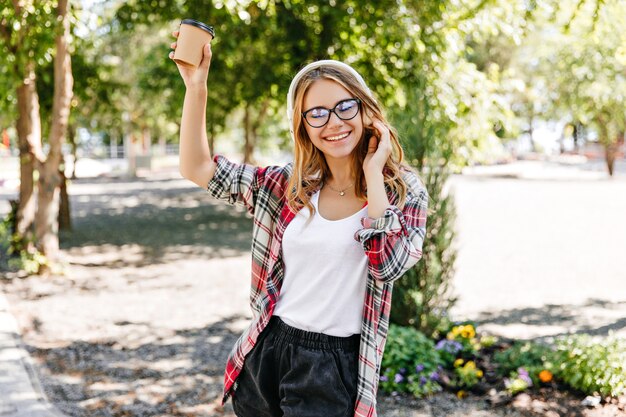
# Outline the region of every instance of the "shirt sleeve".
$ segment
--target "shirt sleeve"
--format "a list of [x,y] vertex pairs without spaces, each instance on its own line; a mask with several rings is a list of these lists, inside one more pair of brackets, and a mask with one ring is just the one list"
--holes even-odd
[[422,256],[422,247],[426,232],[426,225],[428,202],[429,197],[426,189],[421,188],[417,193],[408,198],[402,211],[394,205],[389,206],[380,218],[374,219],[367,217],[361,219],[362,228],[356,232],[354,238],[361,243],[368,258],[368,270],[375,279],[385,282],[391,282],[401,277],[405,272],[416,264]]
[[207,185],[207,190],[213,197],[231,204],[243,204],[251,215],[254,215],[255,208],[257,203],[257,198],[270,174],[282,168],[277,166],[271,166],[262,168],[253,166],[248,164],[237,164],[230,161],[222,155],[215,155],[213,159],[218,164],[214,175]]

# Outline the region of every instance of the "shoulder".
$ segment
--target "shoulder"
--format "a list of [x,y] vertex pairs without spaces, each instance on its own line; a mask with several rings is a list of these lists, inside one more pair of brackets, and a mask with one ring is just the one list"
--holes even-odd
[[258,168],[260,173],[262,173],[265,178],[272,180],[276,182],[288,182],[293,172],[293,162],[289,162],[288,164],[284,165],[275,165],[267,166],[262,168]]

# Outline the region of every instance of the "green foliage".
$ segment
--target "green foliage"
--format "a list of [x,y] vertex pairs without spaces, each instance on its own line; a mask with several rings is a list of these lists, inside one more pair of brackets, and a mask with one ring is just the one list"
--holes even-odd
[[502,376],[511,376],[513,379],[512,373],[518,372],[520,368],[527,370],[528,374],[531,379],[533,384],[539,385],[539,373],[544,369],[554,372],[555,367],[554,362],[555,358],[554,353],[555,351],[553,347],[543,343],[527,342],[517,342],[509,348],[494,355],[494,359],[498,366],[498,373]]
[[27,274],[34,274],[38,272],[42,266],[48,265],[48,259],[34,247],[31,237],[22,237],[15,233],[15,214],[17,206],[15,202],[11,202],[12,209],[0,223],[0,271],[23,271]]
[[[598,340],[586,335],[571,335],[559,338],[550,344],[539,342],[518,342],[493,356],[496,373],[503,379],[506,392],[514,394],[552,382],[554,377],[568,386],[589,395],[619,396],[626,392],[626,339],[611,336]],[[380,388],[389,393],[398,392],[410,393],[418,397],[439,391],[444,387],[451,390],[470,390],[483,379],[483,371],[477,364],[482,363],[481,350],[486,345],[476,342],[478,338],[472,323],[462,323],[452,327],[445,337],[436,344],[422,333],[411,327],[390,325],[386,349],[383,359],[380,378]],[[464,352],[463,339],[469,342],[471,346]]]
[[[3,58],[0,62],[0,125],[6,125],[17,118],[16,106],[17,100],[16,89],[24,79],[27,69],[52,60],[54,44],[55,7],[55,1],[24,2],[10,2],[2,0],[0,10],[0,53]],[[20,4],[19,10],[15,9],[15,4]]]
[[447,310],[455,303],[456,299],[450,295],[450,288],[454,273],[454,264],[456,257],[456,249],[453,244],[455,236],[454,225],[456,217],[453,196],[444,194],[443,188],[449,174],[445,170],[430,167],[429,171],[423,174],[425,184],[430,196],[426,235],[422,249],[423,257],[414,268],[410,270],[399,280],[394,283],[394,293],[392,298],[391,321],[396,324],[407,326],[412,326],[428,335],[437,338],[444,328],[448,328]]
[[626,339],[622,339],[612,336],[600,341],[594,339],[587,335],[572,335],[558,340],[556,344],[556,359],[559,364],[555,374],[566,383],[572,387],[588,394],[598,393],[602,395],[620,396],[626,391]]
[[441,361],[439,353],[435,348],[433,341],[428,338],[423,334],[413,328],[397,326],[392,324],[389,329],[388,339],[381,367],[383,371],[380,377],[380,388],[387,392],[407,392],[419,397],[440,391],[442,387],[438,384]]
[[9,270],[9,260],[10,252],[12,245],[12,229],[13,219],[11,218],[11,213],[0,222],[0,270]]
[[477,367],[475,362],[471,360],[465,361],[462,359],[458,359],[454,364],[454,377],[451,385],[459,389],[469,389],[478,383],[483,376],[483,371]]
[[498,373],[502,376],[508,376],[507,388],[513,393],[523,389],[524,382],[528,386],[539,385],[541,381],[540,373],[546,373],[551,380],[551,374],[571,387],[589,395],[596,393],[603,395],[620,396],[626,388],[626,340],[611,336],[601,340],[595,340],[588,335],[571,335],[557,339],[553,346],[542,343],[529,342],[517,343],[508,349],[498,353],[494,357],[498,367]]

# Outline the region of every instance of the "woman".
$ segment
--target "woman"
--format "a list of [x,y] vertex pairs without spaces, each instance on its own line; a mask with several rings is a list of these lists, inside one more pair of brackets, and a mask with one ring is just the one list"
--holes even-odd
[[219,154],[212,158],[207,144],[205,115],[211,46],[206,44],[199,68],[178,67],[186,87],[180,134],[180,172],[186,178],[206,189],[215,197],[229,202],[244,204],[253,218],[251,307],[253,322],[236,343],[227,361],[222,404],[232,395],[235,413],[241,417],[376,416],[376,397],[380,367],[387,334],[393,281],[399,278],[420,259],[425,230],[428,194],[415,172],[402,162],[403,152],[395,132],[385,120],[382,111],[361,76],[352,67],[337,61],[317,61],[303,68],[294,78],[289,89],[287,114],[294,143],[294,162],[283,166],[258,167],[232,163]]

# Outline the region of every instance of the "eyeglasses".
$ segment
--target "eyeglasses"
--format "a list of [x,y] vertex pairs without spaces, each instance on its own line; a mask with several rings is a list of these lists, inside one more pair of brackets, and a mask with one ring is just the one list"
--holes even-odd
[[316,107],[308,110],[302,113],[302,116],[307,123],[314,128],[320,128],[324,126],[329,122],[331,113],[334,113],[340,120],[351,120],[358,114],[361,102],[358,98],[352,98],[343,100],[337,103],[333,109],[328,109],[324,107]]

